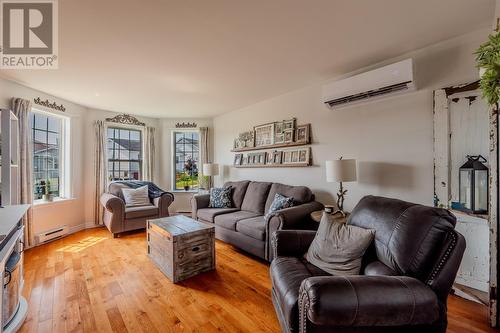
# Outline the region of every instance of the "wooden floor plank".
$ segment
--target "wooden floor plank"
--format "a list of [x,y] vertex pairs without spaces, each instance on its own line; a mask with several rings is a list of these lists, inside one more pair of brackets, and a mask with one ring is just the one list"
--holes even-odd
[[[115,240],[104,227],[82,231],[59,240],[25,251],[25,287],[23,293],[29,304],[28,316],[20,332],[250,332],[279,332],[279,326],[270,297],[271,285],[267,263],[247,255],[227,244],[216,241],[217,271],[204,273],[177,284],[171,283],[146,256],[145,233],[141,231],[124,235]],[[474,333],[497,332],[487,326],[487,307],[450,295],[449,304],[449,322],[448,333],[470,332]]]

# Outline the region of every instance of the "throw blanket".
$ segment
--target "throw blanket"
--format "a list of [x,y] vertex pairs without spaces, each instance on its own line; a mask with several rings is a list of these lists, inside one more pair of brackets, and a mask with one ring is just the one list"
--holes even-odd
[[161,196],[165,193],[168,193],[172,198],[172,202],[174,199],[174,197],[172,193],[163,190],[153,183],[148,181],[128,180],[126,181],[115,181],[115,183],[119,183],[124,184],[132,188],[138,188],[147,185],[148,187],[148,193],[149,197],[153,199],[157,198]]

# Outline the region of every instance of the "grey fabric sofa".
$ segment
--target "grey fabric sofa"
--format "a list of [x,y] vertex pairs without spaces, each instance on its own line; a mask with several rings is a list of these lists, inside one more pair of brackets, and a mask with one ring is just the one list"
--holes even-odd
[[[246,181],[226,182],[224,186],[232,186],[232,208],[208,208],[210,195],[208,194],[194,196],[192,200],[192,217],[198,220],[215,224],[215,232],[216,238],[220,239],[256,256],[270,261],[274,258],[270,243],[272,234],[277,230],[317,229],[317,223],[310,220],[310,212],[323,209],[323,204],[314,201],[314,195],[309,188],[302,186],[290,186],[277,183]],[[294,198],[294,207],[283,209],[274,213],[266,219],[264,216],[273,202],[276,192],[285,196]]]
[[104,208],[103,222],[116,239],[122,232],[146,228],[146,220],[169,216],[168,208],[174,199],[172,193],[166,192],[158,198],[151,198],[151,205],[134,207],[126,207],[122,192],[122,188],[129,187],[122,183],[110,183],[108,187],[108,192],[103,194],[99,200]]

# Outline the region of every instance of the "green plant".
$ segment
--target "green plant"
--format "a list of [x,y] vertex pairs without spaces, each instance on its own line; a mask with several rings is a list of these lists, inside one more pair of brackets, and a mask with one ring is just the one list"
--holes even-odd
[[180,176],[179,180],[184,183],[184,186],[189,186],[189,183],[191,179],[191,177],[185,173],[181,176]]
[[500,32],[498,31],[488,37],[488,41],[482,44],[475,52],[476,58],[477,66],[485,72],[481,75],[480,84],[480,88],[482,91],[484,97],[491,106],[496,106],[500,98]]

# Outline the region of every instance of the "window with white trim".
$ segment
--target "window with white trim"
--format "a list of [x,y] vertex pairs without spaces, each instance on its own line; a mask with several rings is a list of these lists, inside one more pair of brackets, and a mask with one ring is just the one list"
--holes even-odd
[[68,177],[69,163],[68,154],[66,152],[68,145],[69,118],[46,112],[34,110],[31,114],[31,127],[33,147],[33,188],[34,200],[53,198],[64,198],[69,196],[69,184]]
[[173,190],[198,190],[199,186],[198,181],[199,149],[199,131],[179,131],[177,132],[173,132],[173,146],[174,166],[173,183],[174,183]]
[[107,127],[107,143],[108,149],[107,153],[108,165],[108,178],[110,181],[119,180],[138,180],[142,179],[143,156],[142,134],[142,130],[118,127]]

